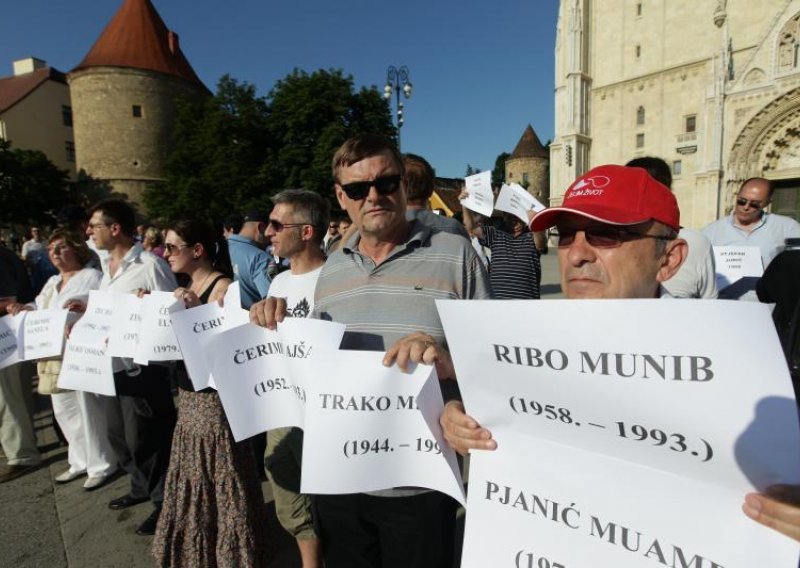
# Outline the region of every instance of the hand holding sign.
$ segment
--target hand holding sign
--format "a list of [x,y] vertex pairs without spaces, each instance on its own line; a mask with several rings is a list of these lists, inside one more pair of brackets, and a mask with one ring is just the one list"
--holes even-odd
[[513,184],[509,185],[503,184],[496,203],[495,208],[498,210],[510,213],[514,215],[527,225],[529,224],[532,213],[537,213],[547,208],[521,186],[517,184]]
[[494,208],[494,197],[491,185],[491,171],[486,171],[465,178],[465,186],[466,196],[461,201],[461,205],[469,209],[487,217],[491,216]]

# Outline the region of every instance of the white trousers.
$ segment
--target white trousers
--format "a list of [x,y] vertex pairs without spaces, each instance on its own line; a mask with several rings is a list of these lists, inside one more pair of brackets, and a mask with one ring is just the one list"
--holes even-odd
[[106,423],[106,406],[113,398],[80,391],[73,391],[51,395],[55,417],[68,443],[68,461],[70,472],[86,471],[89,476],[100,476],[112,474],[117,468],[117,459],[108,439]]

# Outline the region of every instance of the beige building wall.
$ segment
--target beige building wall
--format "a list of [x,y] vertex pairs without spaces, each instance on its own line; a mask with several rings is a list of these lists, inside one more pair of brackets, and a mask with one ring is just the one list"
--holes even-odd
[[[612,3],[583,0],[561,0],[556,49],[555,141],[551,147],[551,202],[558,204],[571,180],[591,167],[606,163],[623,163],[636,156],[650,155],[659,156],[675,167],[673,188],[680,203],[683,225],[699,228],[730,210],[734,193],[745,178],[759,174],[774,180],[800,178],[800,159],[790,165],[785,149],[792,146],[785,132],[800,117],[800,99],[793,105],[791,92],[800,86],[797,49],[792,54],[793,62],[781,70],[778,64],[779,46],[787,24],[800,13],[800,1],[774,0],[751,1],[627,0]],[[779,138],[778,146],[764,138],[771,128]],[[688,117],[694,117],[694,132],[687,132]],[[779,98],[784,100],[783,107],[770,109]],[[791,32],[800,38],[800,22]],[[568,164],[567,146],[571,146],[572,164]],[[784,48],[784,60],[789,60],[789,49]],[[772,151],[774,166],[765,156]],[[792,198],[788,187],[782,194]],[[729,64],[734,77],[728,77]],[[797,145],[800,156],[800,136]]]
[[131,200],[141,205],[143,191],[148,184],[163,181],[163,170],[169,150],[176,99],[183,95],[198,95],[198,88],[181,79],[155,72],[129,68],[94,67],[70,73],[68,78],[72,95],[78,168],[96,178],[108,181],[116,192],[123,193]]
[[76,164],[73,152],[69,154],[67,146],[74,143],[72,127],[64,124],[62,106],[71,107],[69,88],[67,84],[51,80],[47,80],[26,96],[0,115],[0,135],[12,143],[14,148],[42,151],[59,168],[68,171],[72,179],[76,176]]
[[505,179],[507,183],[516,183],[521,185],[527,189],[530,193],[540,201],[546,204],[549,197],[549,160],[541,158],[531,157],[524,157],[522,158],[510,158],[505,163]]

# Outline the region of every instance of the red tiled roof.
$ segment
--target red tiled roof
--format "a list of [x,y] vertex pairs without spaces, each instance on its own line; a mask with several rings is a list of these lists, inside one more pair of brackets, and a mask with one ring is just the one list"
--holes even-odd
[[173,75],[198,84],[205,88],[180,49],[177,35],[168,29],[150,0],[125,0],[123,4],[82,61],[73,71],[97,66],[128,67],[155,71]]
[[446,178],[436,177],[434,183],[434,191],[453,213],[460,212],[462,208],[458,197],[464,185],[464,180],[461,178]]
[[549,158],[549,152],[542,144],[538,138],[532,127],[528,125],[510,157],[511,159],[518,158],[527,158],[532,157]]
[[51,67],[44,67],[22,75],[0,78],[0,112],[4,112],[9,109],[32,92],[42,84],[48,80],[53,80],[66,84],[66,79],[63,73]]

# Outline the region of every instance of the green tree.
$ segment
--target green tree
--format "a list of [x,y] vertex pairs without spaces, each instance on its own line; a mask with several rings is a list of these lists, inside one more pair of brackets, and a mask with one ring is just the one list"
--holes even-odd
[[492,171],[492,187],[500,187],[505,181],[505,162],[511,155],[507,152],[503,152],[497,156],[494,167]]
[[374,87],[355,91],[352,76],[345,77],[340,70],[320,70],[310,74],[296,70],[277,83],[266,98],[258,97],[253,86],[225,76],[220,81],[215,95],[204,100],[182,100],[177,106],[174,130],[173,150],[168,157],[165,182],[148,188],[145,193],[145,203],[151,214],[166,218],[190,216],[216,220],[230,213],[268,205],[270,195],[282,189],[304,187],[332,197],[331,159],[336,148],[348,138],[358,133],[373,132],[391,137],[395,134],[387,103]]
[[263,172],[271,189],[300,188],[309,189],[328,196],[332,195],[331,159],[335,151],[345,140],[354,135],[369,132],[392,137],[396,134],[391,122],[388,104],[374,87],[355,91],[352,77],[343,75],[342,70],[320,70],[310,73],[295,69],[291,74],[276,83],[266,99],[269,106],[268,129],[272,144]]
[[68,182],[68,173],[55,166],[42,151],[13,149],[10,142],[0,139],[0,215],[0,223],[7,224],[17,223],[36,224],[46,224],[52,222],[57,211],[71,199]]
[[152,215],[168,219],[187,217],[216,221],[232,212],[240,212],[249,207],[266,206],[268,199],[264,189],[265,180],[260,171],[265,160],[269,143],[267,124],[267,108],[264,99],[257,96],[253,85],[241,83],[225,74],[219,81],[216,94],[202,99],[186,98],[177,103],[172,145],[173,149],[167,160],[165,182],[161,184],[154,184],[145,191],[145,204]]

